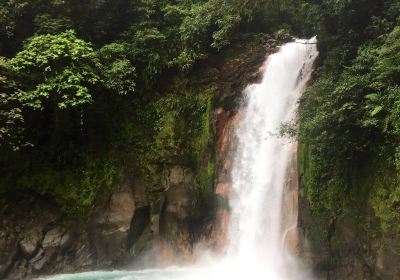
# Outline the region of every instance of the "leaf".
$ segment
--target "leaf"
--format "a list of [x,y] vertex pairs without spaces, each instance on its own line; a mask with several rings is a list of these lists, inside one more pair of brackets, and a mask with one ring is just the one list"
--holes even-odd
[[[10,60],[10,67],[21,76],[26,84],[27,90],[19,95],[19,100],[23,106],[27,106],[37,110],[42,110],[47,103],[43,103],[44,100],[51,99],[58,103],[59,109],[66,109],[83,105],[93,102],[89,86],[94,85],[100,80],[98,74],[100,62],[97,57],[90,43],[77,38],[74,30],[69,30],[62,33],[53,35],[51,34],[35,36],[30,39],[21,52],[17,53],[15,57]],[[119,72],[126,72],[124,69]],[[57,101],[61,98],[61,102]],[[41,73],[44,75],[37,75]]]
[[378,113],[382,111],[383,107],[384,106],[378,106],[374,108],[374,109],[370,114],[371,117],[373,117],[378,114]]
[[379,99],[379,95],[375,93],[371,93],[373,94],[369,94],[365,96],[365,99],[367,99],[371,101],[377,101]]

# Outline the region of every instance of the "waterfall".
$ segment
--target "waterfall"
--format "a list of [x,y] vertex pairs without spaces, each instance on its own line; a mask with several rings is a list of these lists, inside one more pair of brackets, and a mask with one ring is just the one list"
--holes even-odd
[[267,275],[274,279],[285,279],[288,269],[287,265],[288,259],[286,249],[282,241],[284,232],[294,225],[282,224],[282,200],[288,165],[292,155],[292,145],[291,140],[279,135],[281,124],[295,121],[296,115],[297,101],[304,89],[311,75],[313,63],[318,53],[316,49],[316,38],[309,40],[300,40],[284,45],[278,53],[272,55],[268,58],[261,83],[248,86],[245,91],[245,104],[241,111],[241,118],[236,132],[237,146],[231,175],[234,197],[230,200],[231,216],[228,249],[226,258],[235,260],[238,266],[246,266],[251,269]]
[[297,224],[285,224],[283,200],[289,162],[292,160],[293,152],[291,140],[279,135],[279,130],[282,123],[294,121],[296,117],[297,101],[304,90],[311,75],[313,63],[318,54],[316,47],[316,38],[308,40],[299,40],[282,46],[279,52],[270,56],[266,62],[261,83],[248,86],[244,92],[244,104],[240,112],[241,117],[236,131],[237,147],[231,174],[233,193],[230,203],[231,212],[229,229],[228,244],[225,256],[219,259],[201,261],[195,266],[180,268],[157,269],[138,271],[93,272],[71,275],[61,275],[50,278],[54,280],[77,279],[100,279],[191,280],[201,280],[205,279],[216,280],[226,279],[233,280],[253,279],[274,280],[310,280],[309,276],[304,275],[297,267],[297,259],[288,253],[283,241],[288,231],[296,228]]

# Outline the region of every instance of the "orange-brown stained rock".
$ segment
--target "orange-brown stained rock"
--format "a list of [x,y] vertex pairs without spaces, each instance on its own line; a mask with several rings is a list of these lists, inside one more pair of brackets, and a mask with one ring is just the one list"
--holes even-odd
[[[152,249],[157,253],[154,253],[154,260],[151,260],[149,266],[155,265],[159,267],[166,267],[172,264],[175,260],[175,256],[176,256],[175,252],[170,244],[161,239],[155,241],[152,247]],[[151,263],[154,261],[154,264]]]
[[[233,153],[236,143],[235,132],[242,114],[239,112],[230,117],[228,113],[220,107],[217,111],[217,152],[219,164],[219,168],[217,176],[217,181],[215,190],[215,194],[219,195],[225,199],[229,199],[233,196],[232,183],[230,177],[233,161]],[[208,227],[208,241],[209,247],[213,249],[215,253],[222,253],[226,247],[228,235],[230,214],[226,205],[225,205],[216,210],[216,220]]]
[[182,265],[187,264],[193,261],[193,256],[192,251],[190,247],[189,234],[186,232],[180,232],[177,243],[174,247],[170,242],[162,239],[155,240],[152,247],[153,251],[153,255],[154,259],[149,262],[151,267],[155,265],[162,268],[177,264]]
[[243,113],[239,111],[240,112],[238,112],[230,118],[229,123],[230,123],[232,128],[235,129],[236,129],[239,122],[243,116]]
[[[296,227],[293,228],[288,231],[285,237],[285,244],[289,252],[293,254],[298,256],[300,252],[299,243],[299,231],[298,226],[296,221]],[[298,190],[296,190],[291,193],[292,201],[292,205],[293,209],[298,210]],[[294,217],[297,221],[298,212],[297,214],[297,210]]]
[[217,151],[218,151],[220,155],[224,153],[226,149],[227,140],[228,140],[227,134],[228,118],[227,112],[224,109],[220,108],[217,111],[216,134],[217,132]]
[[181,261],[184,263],[185,263],[189,262],[193,260],[193,257],[191,248],[189,248],[190,240],[188,232],[182,232],[180,235],[178,243],[178,250],[180,254],[182,257]]
[[228,114],[223,108],[219,108],[217,111],[216,132],[217,134],[217,149],[219,157],[226,159],[227,155],[226,153],[233,148],[233,139],[238,122],[243,115],[239,112],[232,116],[228,118]]
[[288,168],[286,174],[287,179],[284,188],[283,200],[282,209],[282,225],[284,229],[283,234],[283,239],[284,243],[288,250],[290,252],[294,255],[299,255],[299,244],[298,213],[298,209],[299,205],[298,200],[298,182],[297,159],[297,143],[293,143],[290,148],[291,148],[291,158],[289,159]]
[[232,192],[231,183],[230,183],[224,182],[226,183],[218,183],[216,187],[215,193],[221,195],[225,197],[230,197]]
[[213,253],[219,254],[223,253],[227,243],[227,239],[229,227],[229,213],[228,209],[218,209],[216,214],[216,218],[217,222],[218,223],[210,224],[209,229],[209,235],[210,233],[207,243],[208,243],[210,248],[215,252]]

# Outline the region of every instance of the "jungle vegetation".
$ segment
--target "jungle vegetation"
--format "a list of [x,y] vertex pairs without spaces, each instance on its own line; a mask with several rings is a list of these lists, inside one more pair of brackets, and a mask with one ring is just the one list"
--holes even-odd
[[[372,207],[386,229],[400,222],[400,189],[398,178],[400,171],[400,2],[395,0],[100,0],[77,1],[70,0],[0,0],[0,196],[35,200],[39,196],[52,201],[69,215],[82,214],[93,206],[96,195],[102,188],[111,188],[123,171],[123,166],[129,161],[137,171],[153,176],[156,170],[172,157],[200,166],[204,165],[202,155],[210,140],[210,112],[212,108],[213,87],[197,88],[184,86],[199,63],[223,54],[233,41],[245,43],[246,34],[289,34],[295,37],[318,37],[320,54],[312,82],[299,102],[299,122],[294,126],[302,148],[301,155],[305,193],[315,213],[342,213],[358,194]],[[373,173],[378,180],[366,175]]]

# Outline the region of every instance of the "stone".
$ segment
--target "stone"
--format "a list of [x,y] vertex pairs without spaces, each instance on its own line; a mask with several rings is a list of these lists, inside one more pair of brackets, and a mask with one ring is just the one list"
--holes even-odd
[[46,262],[47,261],[45,257],[44,250],[42,249],[41,248],[38,252],[29,262],[36,271],[40,271],[43,267]]
[[151,230],[153,234],[158,235],[159,233],[160,227],[159,229],[160,218],[160,214],[156,214],[151,216]]
[[23,238],[20,242],[20,247],[24,255],[24,256],[28,257],[32,255],[36,250],[42,238],[42,233],[40,229],[38,228],[34,228],[25,233]]
[[43,257],[42,257],[38,259],[33,263],[33,268],[37,271],[41,271],[45,264],[46,264],[47,260],[44,255]]
[[60,241],[60,244],[59,244],[61,248],[62,248],[66,247],[69,242],[71,238],[69,234],[67,233],[65,233],[62,237]]
[[128,246],[128,247],[132,247],[142,235],[144,230],[148,227],[151,221],[150,212],[151,211],[150,206],[143,206],[145,207],[138,208],[136,209],[133,217],[131,223],[127,242]]
[[2,277],[4,272],[5,273],[12,265],[14,260],[18,253],[18,242],[16,239],[16,235],[12,232],[11,231],[8,235],[4,234],[1,239],[3,239],[2,244],[3,242],[3,250],[0,250],[0,280]]
[[[135,207],[142,207],[148,205],[148,199],[147,192],[150,186],[152,186],[152,183],[147,182],[145,178],[141,177],[134,177],[131,182],[128,183],[129,185],[133,185],[133,193],[135,205]],[[160,191],[161,193],[164,189],[164,187],[162,186],[158,186],[155,191]]]
[[81,244],[78,248],[77,253],[76,251],[76,256],[74,259],[74,263],[78,266],[84,269],[88,269],[94,265],[94,259],[88,244]]
[[215,194],[220,195],[227,197],[231,197],[232,195],[232,188],[231,183],[225,182],[221,182],[219,183],[218,183],[215,190]]
[[160,214],[162,211],[164,207],[165,203],[165,194],[163,193],[161,193],[159,194],[153,198],[150,205],[151,209],[151,214]]
[[126,231],[129,229],[130,223],[134,213],[135,209],[135,203],[132,194],[129,192],[125,191],[123,192],[119,192],[112,195],[109,207],[108,219],[108,223],[115,225],[122,231]]
[[216,127],[217,147],[217,151],[221,157],[224,153],[226,149],[228,139],[227,134],[228,113],[222,108],[218,108],[215,113],[216,115]]
[[[62,240],[63,240],[63,236],[65,232],[61,227],[57,227],[47,232],[42,243],[42,247],[45,248],[52,247],[56,247],[61,246]],[[64,245],[66,241],[64,238]]]
[[195,216],[193,204],[194,204],[194,200],[193,193],[185,188],[181,187],[179,188],[172,188],[167,191],[166,207],[165,211],[174,214],[177,218],[182,220],[190,216]]
[[27,262],[32,265],[31,266],[34,271],[43,273],[44,272],[48,273],[49,272],[54,271],[57,265],[56,259],[60,252],[60,249],[55,247],[49,247],[51,248],[43,249],[41,248],[35,256],[30,260]]
[[2,231],[0,234],[0,249],[1,251],[5,250],[5,249],[7,245],[6,239],[5,237],[5,233],[4,235]]
[[151,229],[148,227],[146,227],[142,233],[132,246],[130,246],[129,251],[130,255],[133,256],[139,256],[142,252],[146,252],[146,248],[150,242],[151,236]]
[[184,171],[182,167],[177,165],[170,169],[169,176],[169,181],[171,185],[178,185],[184,182]]
[[[91,250],[91,248],[88,234],[85,232],[77,236],[77,240],[74,240],[74,244],[73,263],[71,264],[73,268],[80,267],[82,271],[83,270],[87,270],[93,267],[95,263],[95,259],[93,255],[93,250]],[[77,269],[73,269],[74,272]]]
[[400,261],[400,255],[396,252],[394,248],[398,248],[400,242],[394,239],[385,240],[387,244],[384,245],[379,248],[377,253],[375,266],[382,279],[399,279],[400,275],[400,269],[399,265]]
[[136,209],[134,196],[128,184],[123,184],[121,188],[111,195],[109,202],[107,204],[97,208],[94,219],[94,223],[90,228],[89,238],[91,239],[95,251],[93,252],[96,257],[97,264],[105,268],[117,263],[122,263],[128,253],[127,244],[127,240],[132,218]]
[[189,169],[185,169],[184,172],[184,181],[183,183],[187,184],[191,184],[193,182],[194,178],[193,172]]
[[18,279],[26,279],[27,270],[25,269],[27,261],[25,260],[20,260],[22,261],[17,261],[14,265],[12,271],[11,269],[11,273],[7,276],[7,279],[13,279],[11,280]]

